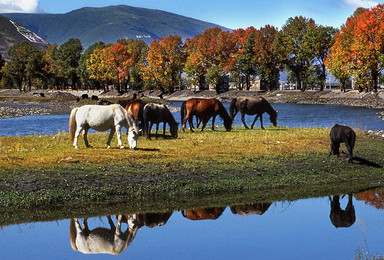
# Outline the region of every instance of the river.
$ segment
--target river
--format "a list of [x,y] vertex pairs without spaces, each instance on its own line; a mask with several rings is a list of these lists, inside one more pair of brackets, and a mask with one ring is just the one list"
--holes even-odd
[[[274,109],[279,111],[277,119],[278,126],[297,127],[331,127],[336,123],[345,125],[362,130],[384,130],[384,121],[376,114],[381,110],[358,107],[352,107],[332,105],[314,105],[283,103],[272,104]],[[63,114],[61,115],[47,115],[27,116],[14,118],[0,119],[0,136],[25,135],[40,135],[53,134],[64,131],[68,132],[68,126],[69,114]],[[240,117],[240,113],[238,113],[233,122],[233,126],[243,126]],[[263,114],[263,121],[264,126],[271,125],[268,114]],[[254,116],[246,116],[246,122],[249,126],[253,123]],[[177,122],[181,122],[179,112],[174,112],[174,116]],[[218,116],[214,125],[223,125],[222,119]],[[179,109],[182,102],[176,102],[170,106]],[[229,103],[224,103],[225,108],[229,111]],[[254,127],[260,127],[260,121],[258,120]],[[211,126],[211,120],[207,125]]]

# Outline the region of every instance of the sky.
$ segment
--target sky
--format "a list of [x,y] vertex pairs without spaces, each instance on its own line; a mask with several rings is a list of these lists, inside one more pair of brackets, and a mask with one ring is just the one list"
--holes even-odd
[[338,28],[345,23],[348,17],[359,7],[370,8],[382,2],[374,0],[236,0],[137,0],[27,0],[0,0],[0,13],[20,12],[25,13],[48,13],[63,14],[84,7],[103,7],[113,5],[126,5],[161,10],[209,22],[232,29],[245,28],[252,26],[256,28],[264,27],[266,25],[272,25],[280,29],[290,17],[301,16],[314,19],[317,25],[330,26]]

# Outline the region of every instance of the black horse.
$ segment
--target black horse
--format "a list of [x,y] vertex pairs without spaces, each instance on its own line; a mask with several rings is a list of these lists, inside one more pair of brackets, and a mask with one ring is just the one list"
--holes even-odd
[[178,124],[175,120],[172,114],[166,106],[152,103],[149,103],[144,106],[143,112],[144,124],[144,131],[148,139],[152,138],[150,132],[153,124],[156,124],[156,139],[160,123],[163,122],[164,126],[163,127],[163,136],[165,139],[165,129],[167,122],[170,126],[170,131],[173,138],[178,138]]
[[332,153],[335,155],[339,156],[339,152],[340,144],[344,142],[348,152],[348,162],[352,162],[353,156],[353,150],[355,145],[356,135],[353,129],[352,129],[348,126],[344,126],[336,124],[331,130],[330,133],[330,138],[331,142],[330,146],[330,150],[329,157]]

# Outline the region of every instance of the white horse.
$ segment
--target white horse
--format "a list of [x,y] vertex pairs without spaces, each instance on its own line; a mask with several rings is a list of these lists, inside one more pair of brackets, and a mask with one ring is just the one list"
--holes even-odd
[[87,135],[89,129],[91,128],[97,131],[104,131],[111,130],[107,142],[107,147],[110,148],[110,143],[115,131],[117,134],[119,148],[123,149],[124,147],[121,140],[121,128],[124,127],[127,129],[129,146],[133,149],[137,147],[138,131],[135,121],[119,103],[106,106],[92,105],[87,105],[77,108],[72,109],[69,121],[69,130],[71,139],[75,148],[78,149],[77,142],[81,131],[84,130],[84,139],[86,147],[91,147],[88,142]]
[[128,225],[127,229],[124,233],[121,228],[123,220],[123,215],[117,215],[117,225],[115,226],[110,216],[107,216],[110,227],[109,228],[99,227],[92,230],[89,229],[87,219],[84,219],[83,228],[81,226],[77,218],[70,220],[70,243],[73,250],[81,252],[85,254],[98,254],[102,253],[106,254],[117,255],[127,249],[135,237],[139,227],[136,218],[136,214],[125,217]]

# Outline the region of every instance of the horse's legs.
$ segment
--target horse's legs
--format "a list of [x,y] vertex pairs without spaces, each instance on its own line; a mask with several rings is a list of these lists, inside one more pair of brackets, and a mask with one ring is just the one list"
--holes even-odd
[[209,120],[209,117],[203,117],[202,122],[202,127],[201,131],[203,131],[206,125]]
[[110,132],[106,145],[107,143],[107,147],[108,149],[111,148],[110,145],[112,139],[115,132],[115,128],[112,127],[110,131]]
[[242,112],[241,115],[241,119],[245,128],[248,129],[248,127],[245,122],[245,113]]
[[261,113],[260,115],[261,129],[265,129],[263,126],[263,122],[262,115]]
[[78,143],[78,138],[82,130],[82,129],[81,127],[77,127],[75,134],[75,136],[73,144],[76,150],[77,148],[78,150],[77,141]]
[[345,143],[348,153],[348,162],[352,162],[353,156],[353,147],[347,142]]
[[251,126],[251,129],[253,129],[254,125],[259,117],[259,114],[256,114],[255,118]]
[[165,133],[166,127],[166,123],[164,120],[163,125],[163,137],[165,140]]
[[158,134],[159,124],[161,123],[157,123],[156,126],[156,131],[155,138],[157,139],[158,138]]
[[[116,133],[118,141],[118,146],[119,144],[120,149],[124,149],[124,147],[122,143],[121,136],[121,127],[120,125],[116,125],[115,128]],[[111,131],[112,133],[112,128]]]
[[83,136],[85,144],[87,148],[92,148],[92,146],[90,146],[88,141],[87,136],[89,128],[84,128],[84,131]]
[[212,119],[212,130],[214,131],[215,130],[214,126],[214,122],[215,122],[216,115],[214,115]]

